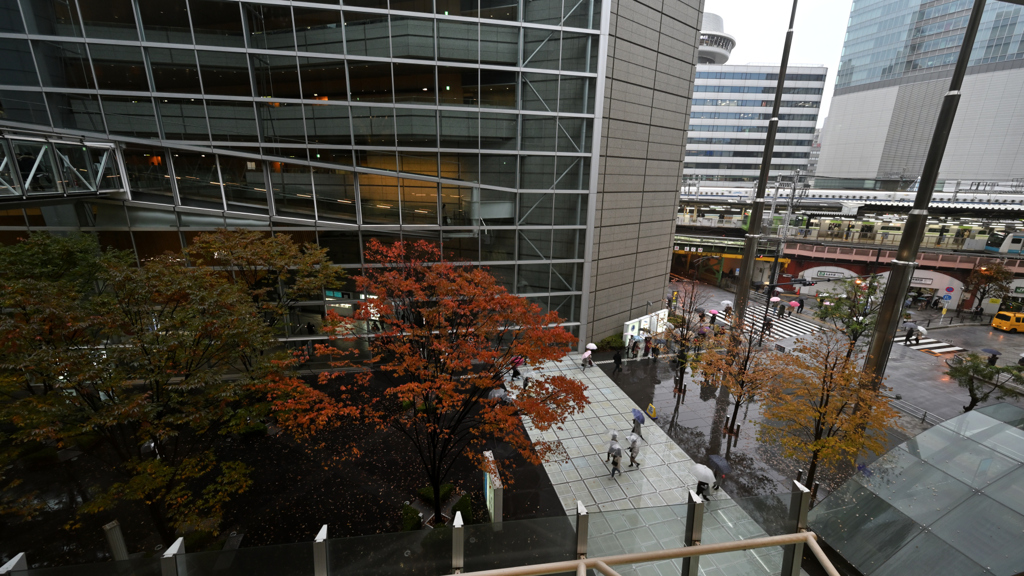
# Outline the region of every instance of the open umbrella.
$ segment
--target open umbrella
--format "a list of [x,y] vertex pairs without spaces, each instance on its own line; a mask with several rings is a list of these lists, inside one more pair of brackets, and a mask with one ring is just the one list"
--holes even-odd
[[589,343],[586,345],[586,349],[591,350],[597,350],[597,345],[593,343]]
[[826,301],[822,303],[824,304],[822,305],[827,306],[831,306],[832,304],[831,302],[827,301]]
[[980,351],[990,354],[996,355],[1000,355],[1003,354],[999,351],[994,349],[989,348],[985,348]]
[[781,298],[779,297],[773,297],[769,300],[772,302],[777,302],[781,301]]
[[720,313],[716,310],[711,310],[710,309],[709,314],[716,315]]
[[909,322],[903,322],[902,327],[904,329],[917,329],[918,327],[917,323],[907,321]]
[[728,300],[726,300],[721,302],[722,307],[729,307],[733,306],[733,302]]
[[640,410],[636,408],[632,409],[633,419],[643,424],[645,421],[645,417],[644,413]]
[[704,482],[711,486],[716,483],[716,478],[714,472],[709,467],[702,464],[696,464],[692,473],[698,482]]
[[507,391],[501,388],[495,388],[488,393],[488,399],[492,399],[505,400],[508,396]]
[[918,327],[917,330],[917,331],[921,336],[925,336],[927,335],[927,331],[926,329],[922,327]]
[[792,301],[787,304],[792,307],[799,307],[800,304],[799,303],[795,301]]

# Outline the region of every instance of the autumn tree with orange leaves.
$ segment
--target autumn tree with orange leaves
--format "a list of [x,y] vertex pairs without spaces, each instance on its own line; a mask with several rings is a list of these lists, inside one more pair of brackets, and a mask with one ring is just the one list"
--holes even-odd
[[[441,519],[440,487],[457,461],[466,457],[480,467],[485,441],[505,442],[528,461],[537,465],[558,449],[556,442],[531,441],[521,419],[528,418],[535,429],[546,430],[560,425],[587,405],[584,384],[564,375],[533,372],[528,379],[511,381],[512,370],[519,362],[531,367],[562,358],[576,339],[560,326],[556,312],[545,313],[526,299],[507,293],[486,270],[461,263],[442,262],[438,248],[424,241],[385,246],[374,240],[365,248],[367,266],[355,280],[357,290],[369,297],[351,319],[328,313],[328,327],[341,347],[321,345],[318,352],[331,357],[333,366],[345,369],[322,373],[322,382],[341,380],[341,404],[358,410],[361,419],[381,429],[394,429],[406,438],[420,461],[433,492],[435,518]],[[507,470],[509,463],[498,461],[499,470]]]

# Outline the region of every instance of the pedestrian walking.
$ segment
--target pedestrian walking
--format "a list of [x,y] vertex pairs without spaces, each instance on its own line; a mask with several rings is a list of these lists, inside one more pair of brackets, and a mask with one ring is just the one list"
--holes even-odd
[[712,326],[716,325],[716,322],[718,314],[716,313],[711,313],[710,318],[709,324]]
[[787,306],[787,318],[788,318],[792,317],[794,308],[794,306]]
[[643,438],[641,430],[641,422],[637,418],[633,418],[633,426],[631,430],[631,434],[635,435],[641,438]]
[[639,338],[635,338],[632,345],[632,358],[635,359],[637,358],[639,352],[640,340]]
[[725,318],[730,319],[733,313],[733,309],[732,306],[726,306],[723,313]]
[[919,345],[920,343],[920,339],[922,334],[920,328],[916,330],[915,330],[913,334],[914,334],[914,338],[915,340],[914,345]]
[[620,448],[620,447],[617,441],[618,437],[617,431],[612,431],[607,453],[606,462],[609,462],[615,450]]
[[762,332],[761,337],[762,335],[762,339],[766,333],[769,338],[772,336],[773,321],[771,318],[767,318],[762,328]]
[[630,460],[630,467],[636,466],[638,469],[641,464],[637,461],[640,451],[639,438],[635,435],[631,434],[628,438],[629,442],[628,452]]
[[588,349],[585,352],[582,357],[582,367],[584,371],[588,367],[592,367],[594,364],[592,360],[592,351]]
[[780,303],[777,310],[777,316],[779,320],[783,319],[785,313],[785,309],[786,307]]
[[616,351],[613,357],[614,367],[612,372],[613,376],[616,372],[622,371],[622,356],[620,351]]
[[904,342],[904,346],[906,346],[910,345],[910,343],[911,339],[915,332],[914,328],[908,328],[906,333]]
[[651,349],[651,337],[649,336],[644,338],[644,346],[643,357],[646,358],[649,356]]
[[656,363],[658,360],[659,351],[659,347],[656,343],[652,345],[651,353],[652,363]]
[[797,313],[802,313],[804,309],[805,305],[805,301],[803,297],[797,299],[797,301],[799,305],[797,309]]
[[611,476],[613,479],[617,472],[621,477],[621,470],[620,468],[622,452],[621,448],[617,448],[613,455],[611,460],[612,466]]
[[998,358],[998,354],[991,354],[991,355],[987,360],[987,364],[991,366],[996,366],[996,365]]

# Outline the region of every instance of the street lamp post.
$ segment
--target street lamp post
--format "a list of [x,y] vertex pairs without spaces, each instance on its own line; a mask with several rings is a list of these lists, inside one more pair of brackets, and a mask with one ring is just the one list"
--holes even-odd
[[932,198],[945,148],[947,144],[961,94],[960,92],[986,0],[975,0],[950,83],[950,87],[942,102],[937,122],[923,168],[913,207],[908,216],[896,257],[892,262],[890,274],[868,350],[864,371],[870,375],[873,388],[877,390],[881,386],[899,319],[899,310],[917,264],[915,260],[921,244],[928,217],[928,207]]

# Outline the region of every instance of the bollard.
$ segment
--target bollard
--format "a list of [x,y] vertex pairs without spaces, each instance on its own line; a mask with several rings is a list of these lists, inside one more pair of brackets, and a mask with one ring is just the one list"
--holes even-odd
[[128,553],[124,538],[118,522],[119,521],[115,520],[103,526],[103,529],[114,561],[121,561],[128,560]]
[[0,575],[5,575],[17,571],[23,571],[28,570],[27,558],[24,552],[16,554],[10,561],[0,567]]
[[587,546],[589,531],[589,516],[585,507],[582,502],[577,501],[576,530],[577,534],[576,555],[577,559],[583,559],[587,557]]
[[452,539],[452,574],[461,574],[464,567],[464,527],[461,512],[456,512],[453,522]]
[[[798,481],[793,483],[794,490],[792,494],[788,522],[788,528],[794,533],[804,532],[807,528],[807,517],[812,493]],[[801,571],[801,563],[804,545],[800,543],[784,547],[784,553],[781,576],[799,576]]]
[[798,469],[796,479],[797,483],[802,481],[803,473],[804,473],[803,469]]
[[[688,498],[686,524],[684,535],[684,542],[685,546],[693,546],[700,545],[702,538],[702,532],[704,509],[704,501],[691,489]],[[699,572],[699,556],[684,558],[682,566],[682,576],[698,576]]]
[[328,576],[328,560],[326,543],[328,530],[328,525],[324,524],[321,528],[315,538],[314,543],[314,576]]
[[163,554],[160,561],[161,576],[186,576],[183,571],[179,572],[176,556],[185,553],[185,549],[183,537],[179,537]]
[[922,416],[921,421],[921,423],[926,423],[927,411],[925,411]]

